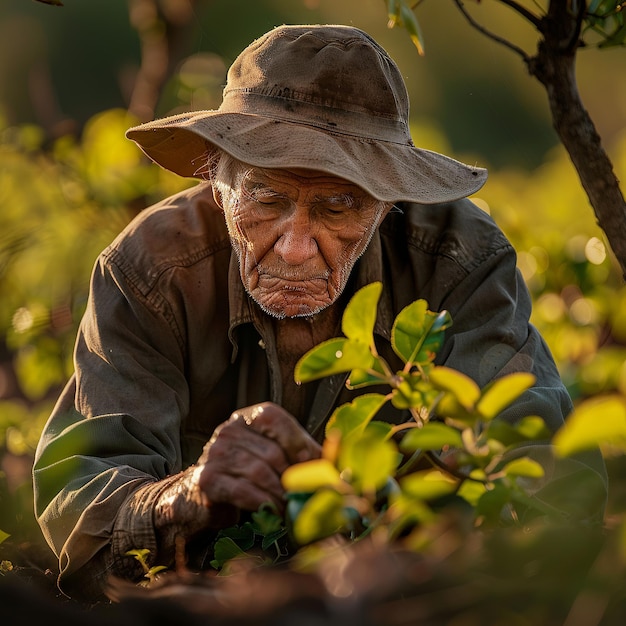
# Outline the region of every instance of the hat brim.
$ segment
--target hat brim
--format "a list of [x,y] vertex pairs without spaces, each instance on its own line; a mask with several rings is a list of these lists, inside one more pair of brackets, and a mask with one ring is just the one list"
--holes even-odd
[[469,166],[445,155],[412,146],[330,132],[312,126],[256,115],[215,110],[179,114],[145,123],[129,129],[125,135],[137,143],[147,156],[161,166],[183,177],[199,177],[208,156],[217,146],[242,162],[258,167],[290,169],[301,168],[324,172],[351,181],[379,200],[392,202],[407,201],[429,204],[453,201],[474,194],[485,184],[487,169]]

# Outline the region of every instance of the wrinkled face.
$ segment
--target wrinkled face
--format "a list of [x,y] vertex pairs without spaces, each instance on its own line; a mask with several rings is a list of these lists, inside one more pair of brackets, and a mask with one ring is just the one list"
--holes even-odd
[[287,170],[248,168],[228,194],[222,194],[222,202],[231,239],[239,260],[241,277],[246,290],[265,312],[277,318],[310,316],[316,314],[336,301],[344,289],[353,266],[368,244],[373,233],[390,207],[374,199],[359,187],[343,179],[322,173],[305,170]]

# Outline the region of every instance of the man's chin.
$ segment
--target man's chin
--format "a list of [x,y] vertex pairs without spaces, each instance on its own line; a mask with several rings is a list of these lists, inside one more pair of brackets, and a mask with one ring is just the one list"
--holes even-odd
[[253,298],[264,312],[278,319],[308,317],[316,315],[330,305],[330,301],[321,301],[290,292],[280,294],[280,297],[273,296],[272,298],[258,298],[253,295]]

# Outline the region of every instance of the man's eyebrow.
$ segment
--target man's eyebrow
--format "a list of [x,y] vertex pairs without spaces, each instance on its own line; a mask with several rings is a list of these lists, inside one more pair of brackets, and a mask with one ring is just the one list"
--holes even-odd
[[356,196],[351,192],[346,192],[329,195],[318,195],[313,198],[313,204],[325,204],[347,206],[345,207],[352,208],[358,207],[362,204],[362,199]]
[[280,196],[280,192],[276,191],[271,185],[263,181],[248,180],[243,182],[242,189],[245,194],[251,197],[254,197],[260,194]]

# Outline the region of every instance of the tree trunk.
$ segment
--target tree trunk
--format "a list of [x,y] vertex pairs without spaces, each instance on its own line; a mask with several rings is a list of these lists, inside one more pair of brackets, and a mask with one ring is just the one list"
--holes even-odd
[[[541,23],[543,38],[539,45],[537,55],[528,61],[529,72],[543,84],[547,92],[554,128],[568,153],[595,213],[599,226],[604,232],[626,279],[626,204],[611,162],[602,145],[600,138],[592,121],[580,98],[575,75],[575,62],[580,32],[580,16],[571,14],[571,3],[566,0],[552,0],[547,15]],[[583,11],[586,3],[581,3]]]

